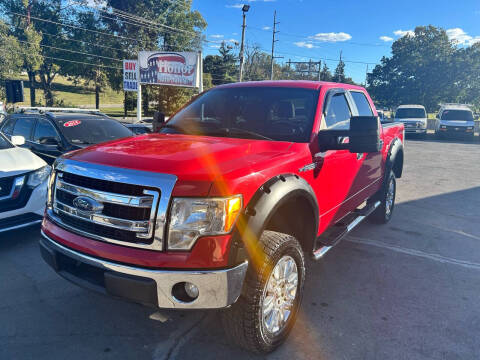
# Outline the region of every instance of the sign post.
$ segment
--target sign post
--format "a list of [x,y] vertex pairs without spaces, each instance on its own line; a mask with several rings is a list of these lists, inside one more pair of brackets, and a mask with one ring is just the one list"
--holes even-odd
[[123,83],[124,91],[132,91],[137,92],[137,122],[141,121],[141,86],[138,80],[139,76],[138,60],[123,60]]

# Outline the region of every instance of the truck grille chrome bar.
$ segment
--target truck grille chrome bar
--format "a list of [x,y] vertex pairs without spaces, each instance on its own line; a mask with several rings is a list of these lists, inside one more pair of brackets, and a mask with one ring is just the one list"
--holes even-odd
[[98,240],[126,246],[159,251],[163,249],[166,215],[171,195],[176,179],[174,175],[152,173],[78,162],[66,159],[59,159],[55,165],[51,185],[50,197],[47,206],[47,216],[58,225],[83,236]]

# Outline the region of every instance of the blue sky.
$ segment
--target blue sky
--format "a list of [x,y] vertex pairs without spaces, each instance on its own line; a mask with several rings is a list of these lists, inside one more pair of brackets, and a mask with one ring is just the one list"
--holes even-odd
[[[346,73],[358,82],[364,82],[367,64],[371,68],[385,55],[389,55],[392,41],[416,26],[432,24],[447,29],[450,37],[456,39],[462,47],[480,40],[480,0],[405,0],[399,1],[377,0],[352,0],[336,1],[306,0],[252,0],[248,1],[224,0],[193,0],[193,7],[201,12],[208,24],[205,34],[210,41],[241,41],[241,4],[248,3],[251,7],[247,15],[247,26],[246,39],[249,44],[258,44],[267,52],[271,52],[271,29],[273,21],[273,11],[277,10],[278,31],[277,37],[279,41],[276,45],[276,55],[285,57],[281,61],[296,61],[328,59],[327,64],[332,70],[336,67],[341,50],[346,61]],[[209,54],[217,53],[216,42],[204,47],[204,53]],[[357,61],[362,63],[349,62]]]

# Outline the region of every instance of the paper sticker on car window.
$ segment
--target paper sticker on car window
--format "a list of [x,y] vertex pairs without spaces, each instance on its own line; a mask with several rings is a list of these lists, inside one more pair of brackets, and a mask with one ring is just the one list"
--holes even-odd
[[77,126],[82,123],[81,122],[80,120],[71,120],[73,121],[68,121],[63,124],[64,127],[70,127]]

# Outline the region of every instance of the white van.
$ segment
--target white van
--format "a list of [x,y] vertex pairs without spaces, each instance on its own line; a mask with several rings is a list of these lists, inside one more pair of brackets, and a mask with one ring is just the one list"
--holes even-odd
[[473,138],[475,129],[474,117],[471,109],[468,105],[460,104],[443,104],[441,107],[435,121],[435,133],[437,136],[462,137],[466,137]]

